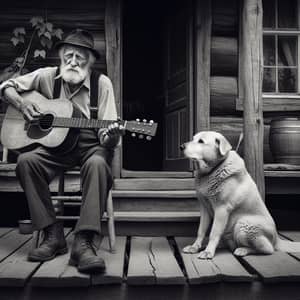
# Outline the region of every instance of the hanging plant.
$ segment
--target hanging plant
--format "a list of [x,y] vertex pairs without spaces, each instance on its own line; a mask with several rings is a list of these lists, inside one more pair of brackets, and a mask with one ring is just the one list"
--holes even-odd
[[[23,27],[18,27],[13,30],[13,36],[11,39],[11,41],[15,47],[21,44],[24,44],[24,49],[22,55],[16,58],[16,60],[14,60],[18,62],[18,73],[22,74],[23,69],[29,58],[30,53],[33,53],[33,58],[41,58],[46,59],[47,51],[51,49],[53,45],[53,39],[57,39],[61,40],[63,33],[62,29],[53,27],[55,26],[52,23],[39,16],[31,17],[30,22],[32,26],[32,32],[26,32],[26,29]],[[37,43],[33,42],[37,40]],[[25,46],[26,42],[28,44]]]

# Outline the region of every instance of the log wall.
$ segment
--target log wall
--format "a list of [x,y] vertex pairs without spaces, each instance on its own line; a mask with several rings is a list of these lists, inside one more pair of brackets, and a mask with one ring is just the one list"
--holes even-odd
[[[225,2],[221,0],[212,0],[212,25],[211,48],[210,92],[210,116],[211,114],[210,125],[210,129],[221,131],[235,144],[242,129],[243,119],[243,100],[239,94],[239,55],[240,49],[239,32],[240,4],[238,0],[230,0]],[[299,108],[293,105],[293,101],[284,101],[284,104],[278,105],[278,99],[272,99],[268,100],[264,100],[263,106],[264,112],[264,162],[269,163],[274,162],[270,151],[269,142],[269,128],[270,120],[274,117],[299,115]],[[277,101],[276,105],[272,105],[271,101]]]

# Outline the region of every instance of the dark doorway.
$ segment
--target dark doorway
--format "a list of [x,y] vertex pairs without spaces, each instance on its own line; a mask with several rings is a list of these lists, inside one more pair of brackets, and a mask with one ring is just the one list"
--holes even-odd
[[123,169],[146,171],[189,171],[189,162],[184,158],[179,146],[190,138],[192,130],[191,114],[192,104],[192,97],[190,91],[191,69],[192,61],[190,49],[190,19],[189,0],[186,4],[179,0],[167,1],[154,0],[150,1],[125,0],[123,4],[123,103],[123,118],[128,120],[137,118],[142,119],[153,120],[158,123],[158,129],[156,137],[150,142],[143,140],[134,139],[129,135],[125,136],[123,146]]
[[133,138],[128,134],[124,137],[123,144],[123,168],[130,170],[162,170],[163,148],[163,103],[162,99],[163,87],[163,35],[165,6],[164,1],[149,1],[127,0],[123,2],[123,119],[130,120],[138,118],[141,119],[153,120],[158,123],[158,128],[156,136],[150,141]]

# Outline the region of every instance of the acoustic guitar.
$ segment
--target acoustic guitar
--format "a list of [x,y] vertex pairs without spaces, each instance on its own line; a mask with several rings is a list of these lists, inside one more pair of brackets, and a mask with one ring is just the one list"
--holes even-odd
[[37,104],[42,113],[39,117],[30,122],[24,119],[23,114],[12,105],[8,106],[3,122],[1,132],[1,141],[4,147],[13,150],[24,150],[38,145],[42,145],[48,148],[55,149],[70,149],[76,141],[78,136],[78,130],[82,128],[89,129],[95,129],[106,128],[112,123],[117,122],[124,126],[125,130],[131,132],[133,136],[137,135],[141,138],[145,136],[148,141],[156,134],[157,124],[152,121],[148,122],[146,120],[140,121],[108,120],[86,119],[81,117],[81,114],[69,100],[61,99],[48,99],[36,91],[22,92],[22,96],[25,100],[28,99]]

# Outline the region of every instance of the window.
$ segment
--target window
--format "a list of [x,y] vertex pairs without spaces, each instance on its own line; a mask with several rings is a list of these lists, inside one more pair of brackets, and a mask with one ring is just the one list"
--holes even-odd
[[264,54],[263,65],[263,94],[293,94],[300,93],[300,87],[299,80],[300,76],[299,67],[299,50],[300,46],[299,7],[300,0],[263,0],[263,50]]

